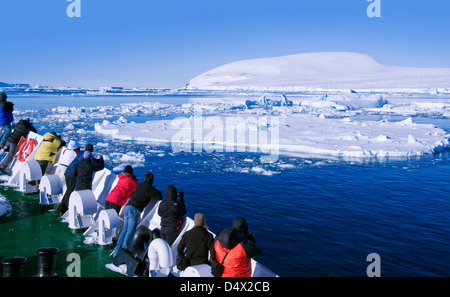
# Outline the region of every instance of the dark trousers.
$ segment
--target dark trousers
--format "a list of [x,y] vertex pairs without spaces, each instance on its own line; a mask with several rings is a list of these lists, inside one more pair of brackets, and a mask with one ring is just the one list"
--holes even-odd
[[171,227],[161,226],[161,238],[163,239],[171,246],[178,236],[180,232],[176,226],[175,228]]
[[58,207],[58,211],[64,214],[68,209],[70,195],[71,195],[75,188],[76,183],[76,179],[70,177],[66,175],[65,176],[66,186],[66,190],[61,202],[59,206]]
[[37,161],[40,166],[42,174],[43,177],[45,173],[48,165],[49,161],[45,160],[37,160]]
[[5,156],[0,165],[0,167],[6,170],[7,168],[13,160],[15,155],[17,152],[17,144],[11,143],[12,142],[7,142],[6,144],[9,148],[7,155]]
[[118,215],[120,211],[121,210],[121,206],[117,204],[113,203],[109,201],[105,201],[105,209],[115,209]]

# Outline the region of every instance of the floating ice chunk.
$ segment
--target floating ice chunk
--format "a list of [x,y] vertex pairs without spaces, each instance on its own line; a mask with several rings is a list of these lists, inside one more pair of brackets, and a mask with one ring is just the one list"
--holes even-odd
[[390,140],[388,139],[390,138],[385,135],[381,134],[377,136],[374,140],[380,142],[384,142]]
[[122,115],[118,120],[115,121],[115,123],[117,123],[124,124],[128,122]]
[[293,106],[293,102],[287,99],[287,98],[283,93],[282,95],[281,94],[282,98],[281,100],[275,100],[268,98],[265,96],[261,96],[258,101],[256,101],[246,100],[245,104],[247,108],[261,107],[265,107],[265,108],[269,107],[280,106]]
[[73,124],[70,124],[68,125],[63,129],[68,130],[74,130],[75,128]]
[[408,143],[416,143],[417,141],[417,139],[412,135],[408,135]]
[[282,172],[276,172],[269,170],[265,170],[264,168],[257,166],[253,167],[251,169],[252,172],[267,176],[271,176],[275,174],[279,174]]
[[107,147],[110,145],[108,143],[100,142],[99,141],[96,145],[96,147]]
[[123,154],[124,153],[114,153],[110,154],[109,159],[115,166],[112,171],[123,171],[126,165],[130,165],[133,167],[140,167],[144,166],[145,162],[145,156],[141,153],[131,152]]
[[411,126],[416,125],[413,122],[411,117],[408,117],[408,118],[398,123],[406,126]]
[[283,169],[292,169],[296,167],[292,164],[288,164],[282,163],[284,164],[278,164],[278,168],[279,167]]

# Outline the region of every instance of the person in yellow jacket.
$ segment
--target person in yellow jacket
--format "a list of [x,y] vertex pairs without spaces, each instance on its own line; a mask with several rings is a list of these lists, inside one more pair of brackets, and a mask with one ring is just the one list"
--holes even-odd
[[49,162],[51,163],[55,163],[57,155],[58,150],[67,143],[63,140],[54,132],[49,132],[44,134],[42,143],[38,148],[35,155],[34,159],[38,162],[41,168],[42,175],[44,175]]

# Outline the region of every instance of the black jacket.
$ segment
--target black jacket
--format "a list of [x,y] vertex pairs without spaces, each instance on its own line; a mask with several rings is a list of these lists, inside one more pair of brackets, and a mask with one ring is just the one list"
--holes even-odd
[[79,163],[75,166],[74,175],[76,179],[75,191],[90,189],[91,191],[92,189],[93,174],[98,171],[104,169],[104,162],[103,158],[98,159],[94,159],[90,157],[84,159]]
[[179,202],[177,199],[177,189],[173,186],[168,186],[165,192],[166,200],[161,202],[157,213],[161,216],[161,227],[169,227],[175,229],[179,227],[180,221],[186,213],[186,209],[185,207],[184,200],[181,195]]
[[[185,254],[190,260],[190,265],[192,266],[202,264],[208,264],[208,251],[211,256],[215,255],[214,248],[214,236],[203,227],[196,226],[190,230],[184,233],[177,248],[178,255]],[[186,249],[186,253],[184,253],[185,247]]]
[[139,183],[134,192],[128,203],[128,205],[130,205],[136,208],[142,212],[146,206],[147,206],[151,199],[158,200],[162,200],[162,196],[161,192],[154,187],[151,183],[145,181],[141,183]]
[[12,133],[8,136],[7,141],[13,144],[17,144],[22,136],[27,138],[28,133],[31,131],[36,133],[37,132],[35,128],[32,123],[26,120],[22,119],[14,126],[14,129]]

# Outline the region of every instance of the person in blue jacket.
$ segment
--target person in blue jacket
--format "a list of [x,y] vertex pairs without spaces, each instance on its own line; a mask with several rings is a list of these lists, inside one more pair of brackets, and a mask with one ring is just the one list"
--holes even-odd
[[0,136],[0,149],[4,147],[5,146],[7,137],[11,134],[12,128],[12,123],[14,120],[13,113],[14,107],[13,109],[14,105],[12,102],[7,101],[7,96],[4,92],[0,92],[0,127],[1,131]]

